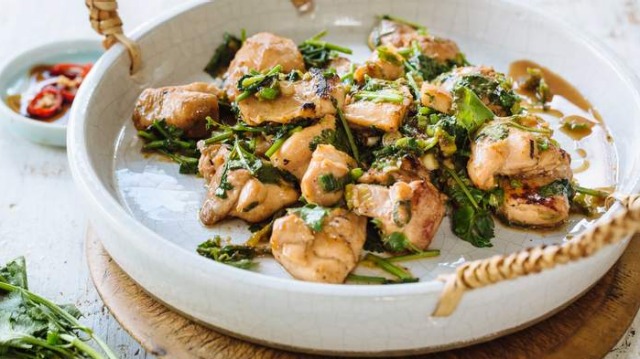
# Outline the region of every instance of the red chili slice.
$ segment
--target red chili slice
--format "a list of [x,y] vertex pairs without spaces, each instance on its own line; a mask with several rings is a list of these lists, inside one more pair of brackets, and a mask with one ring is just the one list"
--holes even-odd
[[77,92],[77,87],[72,87],[74,88],[61,88],[60,92],[65,102],[69,102],[69,103],[73,102]]
[[50,70],[51,75],[56,76],[63,75],[71,79],[73,79],[79,76],[84,76],[89,71],[85,67],[85,65],[69,63],[61,63],[52,66]]
[[45,119],[54,116],[62,109],[63,97],[59,89],[52,86],[48,86],[44,88],[32,99],[27,108],[28,114],[34,117]]

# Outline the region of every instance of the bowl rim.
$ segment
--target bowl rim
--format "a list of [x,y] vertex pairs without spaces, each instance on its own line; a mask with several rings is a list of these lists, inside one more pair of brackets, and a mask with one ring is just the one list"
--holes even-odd
[[[92,166],[84,136],[83,109],[87,104],[93,88],[98,85],[104,73],[114,65],[115,61],[126,54],[126,49],[120,44],[116,44],[95,63],[94,69],[85,80],[89,85],[81,88],[77,96],[77,102],[82,105],[73,107],[71,114],[67,144],[70,168],[76,184],[87,199],[112,226],[116,227],[129,238],[135,238],[140,241],[139,245],[163,246],[165,250],[172,250],[173,255],[191,261],[193,266],[204,272],[225,276],[227,280],[243,282],[252,286],[328,296],[352,296],[356,297],[375,296],[406,296],[432,294],[439,294],[445,285],[437,279],[428,281],[389,286],[365,286],[361,285],[316,283],[282,278],[256,272],[246,271],[203,258],[193,251],[189,251],[166,239],[137,220],[109,193]],[[518,3],[512,0],[501,0],[503,6],[510,6],[519,11],[530,12],[535,16],[560,32],[566,32],[609,64],[614,71],[628,86],[629,90],[633,91],[636,106],[640,107],[640,78],[603,43],[590,35],[585,34],[577,28],[530,5]],[[131,32],[130,38],[135,41],[142,39],[157,27],[182,13],[212,2],[207,0],[192,0],[169,9],[156,18],[144,22]],[[635,192],[640,188],[640,178],[632,185]],[[610,211],[621,208],[617,206]]]
[[[102,48],[99,40],[87,38],[78,38],[74,39],[59,40],[43,43],[29,48],[7,61],[0,70],[0,80],[7,79],[16,74],[10,69],[19,63],[26,62],[28,67],[37,64],[39,60],[32,60],[33,56],[39,58],[44,56],[35,56],[43,53],[49,53],[54,55],[59,55],[71,50],[84,51],[97,50],[101,50]],[[47,131],[63,131],[67,129],[68,125],[36,120],[17,113],[13,109],[9,108],[3,98],[0,102],[0,114],[25,125],[40,129]],[[0,87],[7,84],[0,82]]]

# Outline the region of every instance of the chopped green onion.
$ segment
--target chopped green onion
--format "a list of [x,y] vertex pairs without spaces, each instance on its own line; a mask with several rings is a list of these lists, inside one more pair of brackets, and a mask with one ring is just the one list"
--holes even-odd
[[424,251],[421,251],[421,252],[398,256],[387,258],[388,261],[393,263],[394,262],[401,262],[414,260],[426,258],[436,257],[440,255],[440,250],[428,250]]
[[372,262],[380,268],[385,271],[395,276],[404,282],[413,282],[418,281],[418,278],[413,277],[407,270],[394,264],[390,262],[386,259],[382,257],[375,255],[369,252],[364,259]]

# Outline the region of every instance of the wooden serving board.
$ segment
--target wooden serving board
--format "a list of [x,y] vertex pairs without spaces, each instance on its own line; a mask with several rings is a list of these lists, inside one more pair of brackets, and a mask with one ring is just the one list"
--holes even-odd
[[[636,236],[620,260],[589,292],[551,318],[520,331],[488,342],[450,351],[417,356],[424,359],[441,358],[471,358],[478,359],[517,358],[602,358],[616,345],[631,323],[640,306],[640,236]],[[293,353],[249,343],[220,333],[192,321],[169,309],[146,293],[124,273],[108,255],[97,237],[89,229],[86,249],[90,271],[96,287],[105,304],[122,327],[148,351],[160,358],[190,358],[215,359],[273,358],[288,359],[317,357],[310,355]]]

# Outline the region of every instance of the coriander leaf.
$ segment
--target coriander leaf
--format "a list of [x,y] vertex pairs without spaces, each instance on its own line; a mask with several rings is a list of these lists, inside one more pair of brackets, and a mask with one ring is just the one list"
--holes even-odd
[[304,221],[307,226],[315,232],[320,232],[322,229],[324,220],[328,215],[331,209],[311,204],[308,204],[302,207],[290,209],[287,210],[288,213],[297,215]]
[[5,267],[0,268],[0,282],[8,283],[13,285],[24,289],[28,289],[28,285],[26,269],[26,263],[24,257],[20,257],[6,264]]
[[306,40],[298,46],[300,52],[307,68],[323,68],[333,59],[338,56],[338,53],[352,54],[352,50],[348,48],[320,40],[327,34],[327,31],[323,31],[318,34]]
[[574,190],[570,182],[566,179],[560,179],[543,186],[538,189],[538,193],[543,197],[552,197],[558,195],[564,195],[571,199],[574,195]]
[[486,122],[493,119],[495,116],[491,110],[484,105],[484,104],[473,91],[465,87],[461,87],[456,90],[456,117],[458,121],[469,133],[473,133]]
[[489,211],[482,209],[476,209],[471,205],[466,204],[458,208],[454,209],[452,219],[452,229],[455,234],[462,239],[469,242],[476,247],[492,247],[490,239],[494,237],[494,222]]

